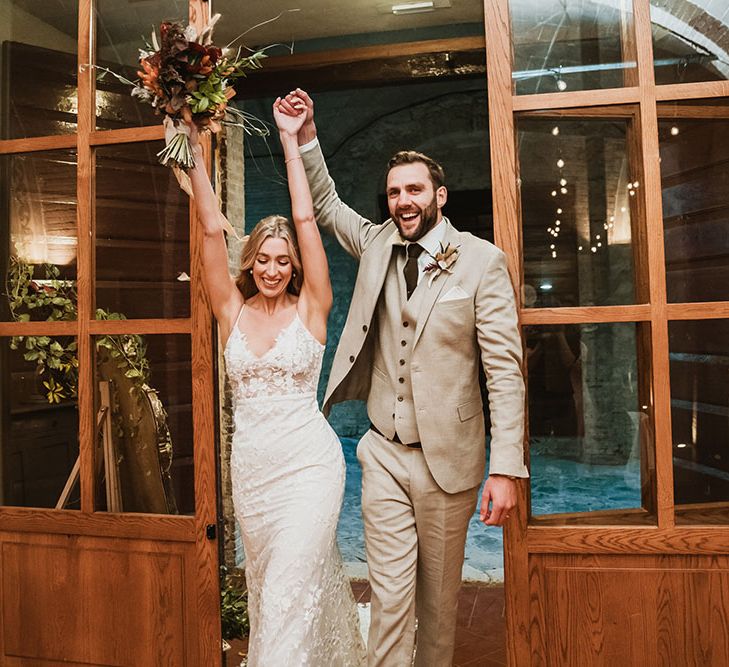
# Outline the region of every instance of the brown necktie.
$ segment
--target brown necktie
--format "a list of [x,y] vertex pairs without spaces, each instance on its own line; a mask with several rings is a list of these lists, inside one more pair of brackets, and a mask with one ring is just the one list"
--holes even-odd
[[409,299],[417,285],[418,279],[418,257],[424,249],[418,243],[410,243],[407,247],[407,259],[403,269],[406,285],[407,299]]

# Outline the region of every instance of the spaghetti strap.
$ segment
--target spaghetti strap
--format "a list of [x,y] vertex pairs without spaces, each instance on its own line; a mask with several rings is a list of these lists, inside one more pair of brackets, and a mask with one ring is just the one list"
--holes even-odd
[[236,319],[233,326],[233,330],[238,328],[239,321],[245,306],[244,302],[240,309]]

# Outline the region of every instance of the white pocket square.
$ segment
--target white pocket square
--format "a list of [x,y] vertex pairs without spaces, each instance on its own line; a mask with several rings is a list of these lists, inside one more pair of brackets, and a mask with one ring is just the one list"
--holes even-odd
[[440,303],[462,299],[470,297],[465,291],[465,290],[458,285],[456,285],[446,292],[437,302]]

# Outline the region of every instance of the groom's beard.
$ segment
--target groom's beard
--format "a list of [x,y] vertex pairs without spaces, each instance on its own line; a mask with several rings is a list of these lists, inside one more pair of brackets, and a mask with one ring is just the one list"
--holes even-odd
[[[407,241],[414,242],[420,239],[438,223],[439,213],[435,195],[431,202],[423,209],[413,204],[405,210],[397,211],[393,218],[402,238]],[[404,231],[403,225],[400,216],[405,213],[411,213],[417,211],[420,215],[420,220],[416,228],[408,233]]]

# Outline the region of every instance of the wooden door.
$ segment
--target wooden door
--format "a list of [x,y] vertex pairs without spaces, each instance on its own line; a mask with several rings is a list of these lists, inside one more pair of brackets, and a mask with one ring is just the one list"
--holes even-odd
[[193,24],[204,24],[208,4],[199,1],[150,3],[122,21],[113,2],[82,0],[72,4],[9,2],[3,47],[2,176],[2,270],[7,279],[0,309],[0,660],[3,665],[211,665],[220,663],[220,637],[212,322],[200,278],[200,235],[194,212],[170,172],[156,163],[163,136],[159,118],[141,109],[112,78],[98,79],[89,63],[96,62],[121,71],[139,34],[183,8]]
[[727,186],[729,84],[722,58],[727,20],[706,7],[680,2],[533,2],[529,0],[499,0],[485,3],[496,240],[510,253],[513,280],[519,287],[528,381],[531,479],[522,485],[518,519],[505,529],[508,650],[510,665],[729,665],[729,534],[727,449],[729,270],[729,196]]

